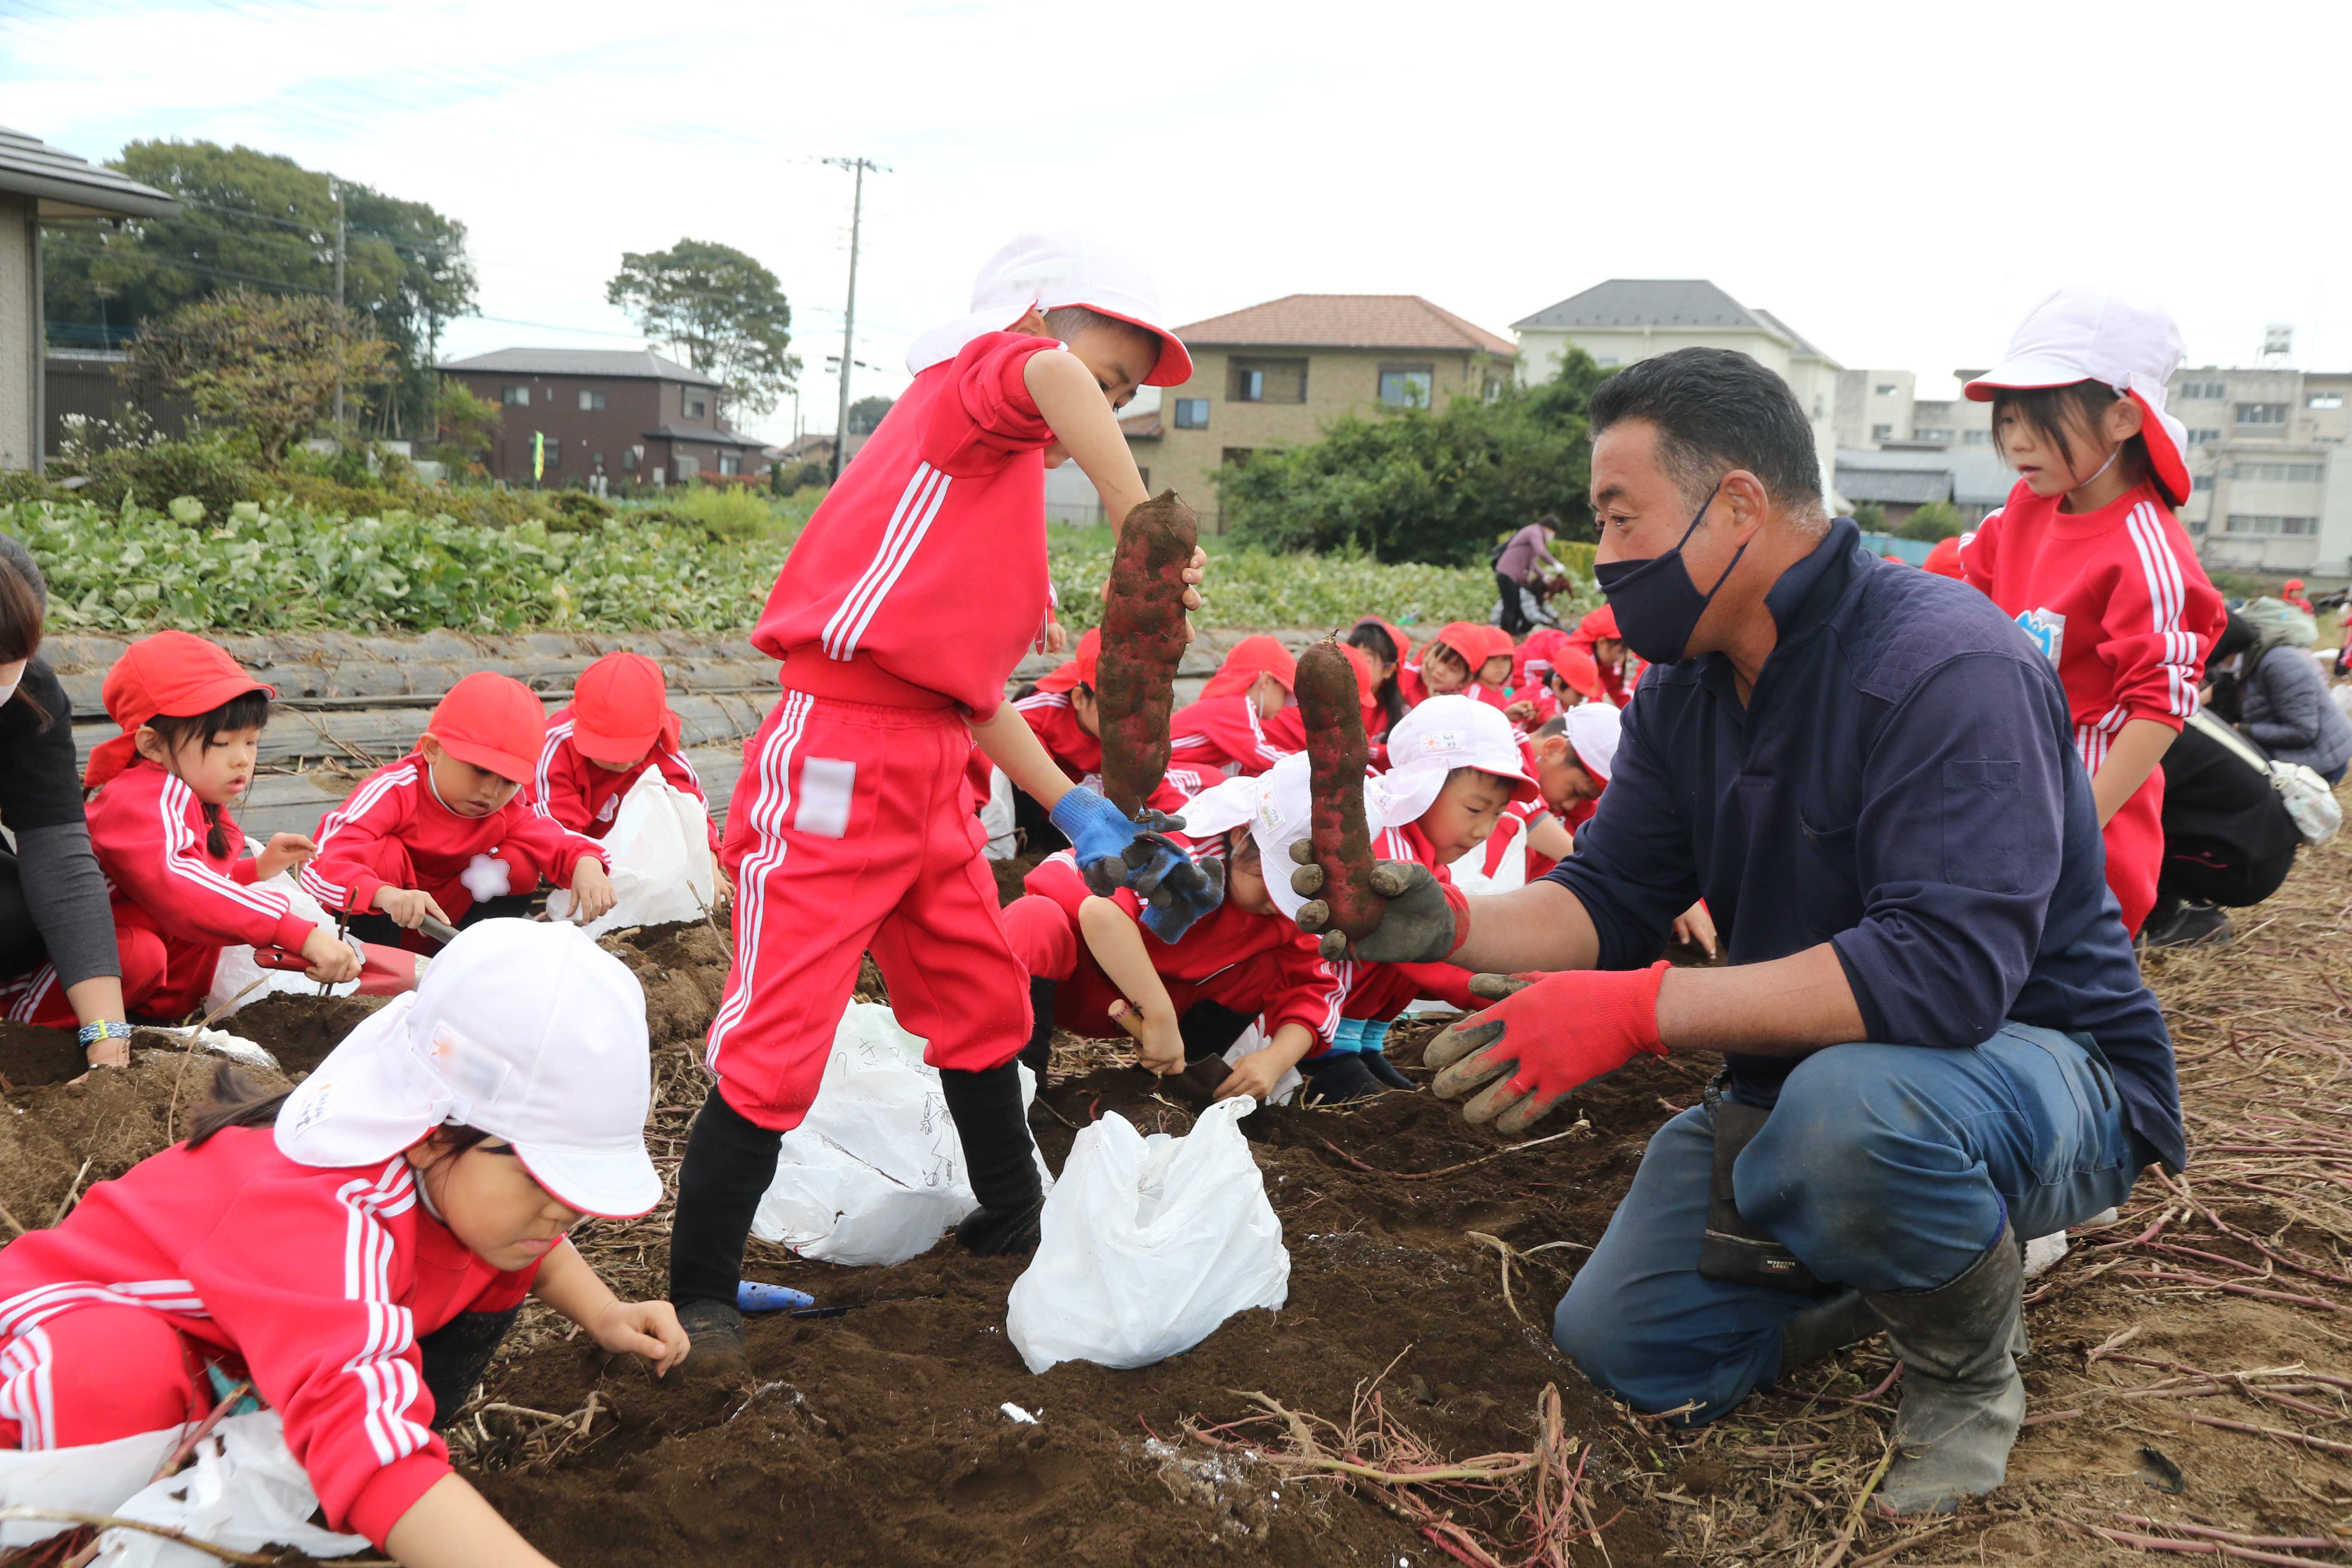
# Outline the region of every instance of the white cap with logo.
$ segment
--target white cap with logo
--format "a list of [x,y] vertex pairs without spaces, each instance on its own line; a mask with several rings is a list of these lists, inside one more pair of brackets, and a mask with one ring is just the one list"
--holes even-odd
[[2073,285],[2059,289],[2038,304],[2014,332],[2000,363],[1965,384],[1965,395],[1973,401],[1990,402],[1999,391],[2044,389],[2095,380],[2139,403],[2145,413],[2142,432],[2159,482],[2177,506],[2187,503],[2191,484],[2185,462],[2186,425],[2166,412],[2168,380],[2185,359],[2180,331],[2170,314],[2161,307],[2132,300],[2102,287]]
[[1472,698],[1451,693],[1426,699],[1393,725],[1386,740],[1391,790],[1403,796],[1427,793],[1423,811],[1454,769],[1469,768],[1514,782],[1513,800],[1531,799],[1537,793],[1536,781],[1527,773],[1525,756],[1510,722],[1499,710]]
[[443,1125],[472,1127],[507,1142],[536,1181],[567,1207],[604,1217],[631,1217],[654,1208],[663,1191],[642,1135],[651,1099],[650,1054],[642,989],[625,965],[572,924],[498,918],[465,929],[429,965],[416,992],[394,998],[344,1038],[288,1099],[274,1127],[278,1150],[298,1163],[326,1169],[370,1165],[404,1152]]
[[1164,324],[1157,283],[1146,267],[1117,247],[1070,231],[1018,236],[987,261],[974,284],[970,313],[921,333],[908,349],[908,370],[914,374],[952,359],[977,337],[1009,329],[1030,312],[1076,305],[1141,328],[1160,339],[1160,354],[1143,384],[1157,386],[1178,385],[1192,377],[1190,352]]

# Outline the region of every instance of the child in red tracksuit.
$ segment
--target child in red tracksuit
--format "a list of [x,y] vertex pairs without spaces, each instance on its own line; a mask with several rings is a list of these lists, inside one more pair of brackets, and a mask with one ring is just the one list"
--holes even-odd
[[1372,667],[1371,684],[1366,712],[1367,735],[1377,743],[1411,707],[1402,689],[1406,664],[1414,650],[1409,637],[1397,626],[1374,616],[1364,616],[1351,628],[1344,641],[1365,656]]
[[1621,709],[1631,700],[1645,665],[1628,649],[1621,635],[1612,607],[1605,605],[1586,615],[1563,643],[1554,647],[1551,654],[1551,687],[1563,708],[1580,701],[1603,701]]
[[1433,697],[1459,694],[1500,710],[1509,703],[1502,689],[1508,682],[1513,646],[1507,635],[1496,628],[1473,622],[1447,623],[1424,647],[1418,661],[1405,665],[1399,675],[1400,685],[1410,703],[1416,705]]
[[352,931],[370,941],[398,942],[429,952],[438,944],[415,933],[427,918],[453,927],[489,915],[518,913],[544,877],[574,893],[576,919],[593,921],[615,901],[604,852],[594,841],[567,831],[519,796],[545,742],[545,712],[536,694],[511,678],[484,670],[464,677],[436,707],[414,753],[373,773],[320,822],[317,855],[300,872],[300,885],[329,910],[352,911]]
[[641,990],[625,967],[574,928],[505,920],[469,930],[431,967],[419,990],[374,1012],[294,1091],[271,1094],[224,1067],[186,1141],[90,1189],[64,1220],[0,1248],[0,1445],[29,1452],[72,1448],[159,1433],[159,1453],[215,1405],[217,1385],[245,1382],[281,1418],[284,1441],[309,1478],[330,1528],[359,1533],[411,1568],[546,1563],[453,1469],[436,1428],[453,1421],[527,1295],[582,1326],[608,1352],[639,1354],[664,1373],[691,1350],[667,1302],[622,1303],[563,1237],[585,1215],[628,1217],[652,1209],[663,1188],[642,1142],[651,1069]]
[[[546,734],[535,772],[522,796],[530,808],[571,832],[601,842],[615,821],[622,800],[648,770],[655,770],[672,787],[709,805],[708,797],[682,750],[680,722],[667,704],[667,680],[658,664],[643,655],[624,651],[604,656],[586,666],[575,681],[572,702],[546,721]],[[709,827],[709,846],[715,858],[720,847],[716,823]],[[722,870],[716,893],[721,900],[732,895]]]
[[1099,891],[1132,879],[1154,888],[1152,911],[1173,935],[1214,900],[1208,878],[1178,847],[1072,783],[1003,697],[1013,668],[1040,637],[1049,597],[1043,481],[1048,461],[1076,460],[1119,521],[1147,498],[1114,413],[1139,384],[1177,384],[1190,374],[1190,355],[1161,326],[1149,278],[1108,248],[1066,235],[1016,239],[983,269],[971,315],[919,338],[908,360],[915,376],[795,541],[751,639],[782,662],[783,698],[749,744],[722,849],[736,883],[734,961],[705,1058],[718,1080],[688,1137],[671,1246],[671,1299],[698,1339],[719,1338],[740,1371],[742,1323],[734,1307],[743,1245],[786,1131],[799,1124],[815,1095],[865,951],[876,955],[899,1021],[927,1042],[981,1206],[957,1228],[960,1242],[981,1254],[1032,1248],[1043,1199],[1014,1061],[1031,1032],[1026,973],[1006,942],[967,771],[974,744],[1044,806]]
[[1340,971],[1276,908],[1264,877],[1260,847],[1248,832],[1237,827],[1202,851],[1226,855],[1225,900],[1217,911],[1198,921],[1174,943],[1163,942],[1139,923],[1134,894],[1122,890],[1108,900],[1092,896],[1066,852],[1041,863],[1024,881],[1028,892],[1002,911],[1007,935],[1030,974],[1035,1026],[1022,1058],[1042,1074],[1054,1026],[1096,1038],[1115,1037],[1123,1027],[1135,1036],[1139,1064],[1164,1076],[1223,1052],[1253,1020],[1263,1018],[1272,1041],[1223,1077],[1214,1098],[1248,1094],[1263,1100],[1286,1070],[1330,1040],[1344,988]]
[[[1032,731],[1054,764],[1073,783],[1098,793],[1103,774],[1097,693],[1100,633],[1097,627],[1082,635],[1073,658],[1041,678],[1027,695],[1016,698],[1011,705]],[[1045,810],[1028,792],[1013,791],[1014,821],[1024,854],[1051,853],[1067,847],[1067,840],[1046,818]],[[995,764],[975,745],[969,772],[977,805],[992,795]],[[1180,814],[1187,794],[1165,776],[1146,805],[1161,813]]]
[[2165,412],[2168,379],[2183,360],[2179,331],[2167,313],[2096,289],[2072,286],[2044,300],[2016,331],[2002,364],[1966,385],[1969,398],[1993,403],[1993,434],[2020,479],[2005,504],[1961,542],[1965,576],[2012,616],[2052,663],[2070,700],[2077,745],[2105,829],[2107,879],[2127,929],[2136,934],[2153,905],[2163,852],[2161,757],[2196,708],[2206,655],[2223,627],[2224,608],[2171,509],[2189,498],[2184,426]]
[[1167,775],[1187,795],[1194,795],[1225,778],[1260,774],[1283,756],[1303,746],[1303,731],[1297,731],[1297,744],[1286,744],[1269,732],[1267,723],[1292,704],[1297,662],[1286,647],[1271,636],[1255,635],[1235,643],[1195,701],[1175,710],[1170,721],[1171,748]]
[[[300,835],[277,834],[256,859],[244,858],[245,839],[225,808],[249,785],[273,689],[250,678],[217,644],[169,630],[132,643],[109,672],[101,690],[108,710],[123,732],[93,751],[83,782],[96,793],[86,807],[92,845],[112,897],[125,1006],[131,1015],[175,1022],[202,1005],[224,946],[277,948],[307,958],[312,979],[341,983],[359,976],[362,961],[350,946],[293,912],[284,894],[255,885],[309,858],[315,847]],[[52,967],[45,963],[8,988],[5,1015],[15,1020],[63,1028],[76,1022]]]

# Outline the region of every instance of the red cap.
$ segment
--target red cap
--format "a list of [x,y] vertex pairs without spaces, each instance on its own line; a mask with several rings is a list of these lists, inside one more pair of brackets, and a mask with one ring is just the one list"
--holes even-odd
[[585,757],[610,762],[634,762],[644,757],[677,722],[667,705],[666,679],[658,664],[643,655],[624,651],[607,655],[588,665],[576,679],[571,710],[572,747]]
[[105,677],[101,695],[106,710],[123,733],[94,748],[85,772],[85,787],[98,788],[128,766],[137,754],[133,732],[155,717],[199,717],[254,690],[274,698],[275,689],[252,678],[221,646],[184,632],[171,629],[132,643]]
[[538,696],[515,679],[488,671],[478,671],[460,679],[432,712],[425,730],[454,757],[518,784],[532,777],[545,740],[545,710]]
[[1100,646],[1100,628],[1087,630],[1078,640],[1072,658],[1040,679],[1036,684],[1040,691],[1066,692],[1082,684],[1092,689],[1097,689],[1097,671]]
[[2292,593],[2304,591],[2305,584],[2304,580],[2290,578],[2283,584],[2283,592]]
[[1428,647],[1444,646],[1464,661],[1474,677],[1489,655],[1487,634],[1492,628],[1475,623],[1457,621],[1444,626],[1432,639]]
[[1937,541],[1922,565],[1928,573],[1964,581],[1964,573],[1960,560],[1960,539],[1955,535]]
[[1295,688],[1296,658],[1275,637],[1260,634],[1244,637],[1229,650],[1218,672],[1205,682],[1201,694],[1203,699],[1245,692],[1261,675],[1272,674],[1287,692]]
[[1589,643],[1599,639],[1623,640],[1612,605],[1605,604],[1585,616],[1579,624],[1574,637],[1578,640]]

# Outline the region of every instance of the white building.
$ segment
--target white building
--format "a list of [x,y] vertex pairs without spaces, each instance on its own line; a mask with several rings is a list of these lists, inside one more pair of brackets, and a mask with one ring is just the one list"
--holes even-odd
[[1681,348],[1699,346],[1742,351],[1780,375],[1791,387],[1811,423],[1825,494],[1833,489],[1833,461],[1838,444],[1833,415],[1842,366],[1768,310],[1745,307],[1707,279],[1609,279],[1514,323],[1522,385],[1550,380],[1569,346],[1581,348],[1603,368],[1612,368]]
[[2207,366],[2183,370],[2169,384],[2169,410],[2189,427],[2189,464],[2195,490],[2179,513],[2208,565],[2340,578],[2352,575],[2352,459],[2346,444],[2352,432],[2352,373],[2314,373],[2279,365],[2248,369]]

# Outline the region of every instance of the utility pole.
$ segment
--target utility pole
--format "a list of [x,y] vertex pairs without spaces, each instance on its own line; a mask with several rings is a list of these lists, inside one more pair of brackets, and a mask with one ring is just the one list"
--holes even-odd
[[823,160],[833,166],[852,170],[855,176],[852,236],[847,297],[845,312],[845,331],[840,370],[835,437],[830,476],[837,480],[845,458],[847,416],[850,401],[850,376],[853,363],[856,285],[862,216],[862,185],[866,171],[889,172],[887,166],[863,157],[852,159],[835,157]]
[[344,388],[341,369],[344,325],[341,314],[345,307],[346,245],[344,196],[339,184],[331,180],[331,191],[335,204],[336,224],[334,254],[335,285],[339,314],[337,322],[338,372],[334,400],[335,437],[339,454],[344,437],[345,421]]

